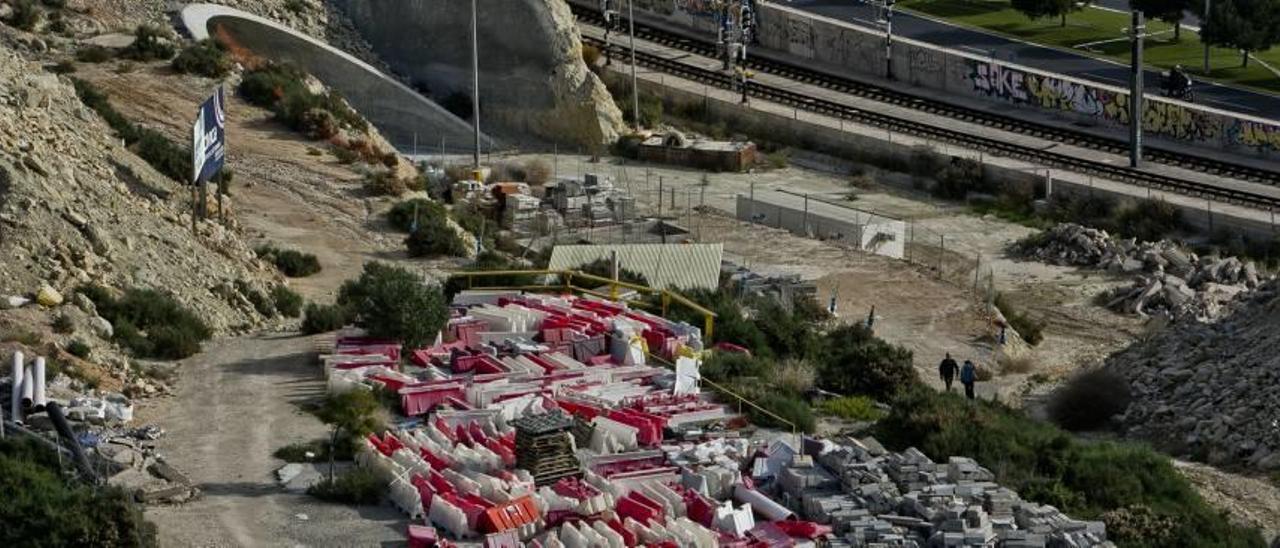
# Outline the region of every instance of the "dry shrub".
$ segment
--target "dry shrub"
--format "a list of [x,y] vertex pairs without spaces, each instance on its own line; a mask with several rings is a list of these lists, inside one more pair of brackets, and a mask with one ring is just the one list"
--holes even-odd
[[1026,374],[1032,372],[1035,368],[1035,362],[1029,356],[1009,356],[1005,355],[1000,357],[997,361],[1001,375],[1018,374]]
[[773,372],[772,379],[772,386],[778,390],[798,394],[803,394],[807,392],[814,386],[816,378],[816,369],[808,362],[796,359],[788,359],[780,364]]
[[549,182],[553,174],[551,166],[544,160],[529,160],[525,165],[526,182],[532,186],[540,186]]
[[370,194],[376,196],[399,196],[405,193],[408,189],[407,185],[405,181],[396,177],[391,173],[386,171],[370,172],[366,177],[363,184],[365,190]]

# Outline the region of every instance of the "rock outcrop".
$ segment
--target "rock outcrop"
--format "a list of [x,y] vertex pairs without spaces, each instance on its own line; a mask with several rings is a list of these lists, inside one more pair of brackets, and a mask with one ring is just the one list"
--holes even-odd
[[1265,280],[1252,262],[1230,257],[1199,256],[1167,240],[1152,242],[1113,238],[1104,231],[1066,222],[1019,243],[1016,252],[1053,264],[1092,267],[1119,273],[1130,273],[1134,275],[1133,285],[1105,296],[1106,306],[1114,310],[1143,316],[1156,315],[1177,320],[1191,318],[1201,321],[1212,321],[1229,313],[1238,297],[1255,289]]
[[[625,129],[621,114],[601,80],[589,70],[581,55],[581,38],[568,5],[562,0],[478,0],[481,123],[485,131],[528,132],[549,140],[589,147],[614,141]],[[414,85],[442,101],[453,95],[469,97],[471,84],[470,13],[465,2],[442,0],[401,0],[377,2],[334,0],[372,45],[375,52],[399,74],[411,79]]]

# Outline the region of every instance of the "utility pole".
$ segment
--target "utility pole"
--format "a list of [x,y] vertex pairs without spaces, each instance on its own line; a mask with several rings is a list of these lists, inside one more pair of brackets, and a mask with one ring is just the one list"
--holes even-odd
[[605,33],[604,38],[605,45],[603,49],[606,61],[606,66],[610,66],[611,62],[610,33],[614,24],[616,13],[612,8],[611,4],[612,0],[601,0],[601,9],[604,20],[604,29]]
[[1205,0],[1204,5],[1204,14],[1200,22],[1200,28],[1199,35],[1203,45],[1203,69],[1206,76],[1210,73],[1210,46],[1204,42],[1203,32],[1210,18],[1211,0]]
[[1131,14],[1131,42],[1132,46],[1130,104],[1130,167],[1135,168],[1140,167],[1142,156],[1143,83],[1143,39],[1145,31],[1144,17],[1141,11],[1133,10]]
[[479,176],[481,151],[481,142],[479,126],[480,114],[479,87],[478,48],[478,30],[476,0],[471,0],[471,25],[473,84],[473,126],[474,140],[473,163],[474,175],[478,180]]
[[893,44],[892,25],[893,9],[895,4],[895,0],[885,0],[884,5],[885,14],[884,18],[884,22],[886,33],[886,51],[885,55],[886,67],[886,78],[890,80],[894,79],[892,64],[892,48]]
[[631,70],[633,109],[633,119],[637,133],[640,131],[641,123],[639,115],[638,98],[638,90],[636,60],[636,54],[634,24],[634,0],[628,0],[628,10],[631,58],[630,62],[631,66]]

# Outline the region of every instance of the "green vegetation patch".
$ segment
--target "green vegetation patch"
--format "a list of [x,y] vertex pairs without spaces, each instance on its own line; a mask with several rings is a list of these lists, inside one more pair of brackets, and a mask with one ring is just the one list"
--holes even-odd
[[111,547],[157,547],[155,526],[145,520],[141,507],[134,503],[131,495],[119,487],[93,487],[70,479],[60,466],[64,461],[45,445],[35,440],[11,436],[0,440],[0,513],[0,546],[78,546]]
[[172,67],[179,72],[204,76],[210,78],[222,78],[229,74],[234,64],[224,48],[218,42],[208,39],[187,45],[171,62]]
[[[957,395],[919,389],[902,392],[891,402],[892,412],[877,424],[876,437],[890,446],[900,449],[915,446],[936,460],[955,455],[969,456],[991,470],[1000,484],[1014,490],[1028,500],[1054,505],[1075,518],[1101,519],[1108,524],[1109,539],[1124,547],[1264,546],[1260,532],[1233,525],[1225,516],[1208,505],[1173,467],[1168,458],[1144,446],[1126,443],[1080,441],[1052,425],[1040,422],[1002,404],[984,401],[968,401]],[[1149,509],[1153,515],[1168,518],[1167,544],[1123,528],[1119,520],[1139,508]]]
[[175,143],[157,131],[134,124],[113,108],[106,94],[87,81],[73,78],[73,84],[79,97],[84,104],[99,114],[132,151],[161,173],[178,182],[184,184],[189,180],[191,172],[191,155],[189,149]]
[[275,265],[277,269],[287,276],[293,278],[310,276],[321,271],[321,265],[315,255],[290,249],[283,249],[270,245],[262,245],[255,250],[258,257]]
[[272,110],[278,120],[314,139],[326,139],[336,136],[341,126],[346,126],[361,132],[368,130],[367,122],[356,112],[335,92],[315,93],[306,87],[306,74],[294,66],[270,63],[246,72],[239,88],[240,94],[250,103]]
[[137,357],[164,359],[182,359],[198,353],[202,342],[208,339],[212,333],[203,320],[187,309],[170,295],[156,290],[133,288],[127,290],[117,300],[109,290],[100,286],[88,285],[77,290],[92,300],[101,316],[109,320],[114,325],[114,340],[131,351]]

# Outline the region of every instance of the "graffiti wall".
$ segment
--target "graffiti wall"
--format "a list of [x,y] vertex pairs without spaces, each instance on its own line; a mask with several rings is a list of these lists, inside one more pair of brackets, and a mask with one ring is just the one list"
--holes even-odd
[[[1074,79],[906,39],[895,39],[892,56],[894,75],[899,81],[945,94],[999,102],[1050,113],[1080,123],[1120,129],[1130,125],[1127,89]],[[775,3],[761,3],[755,6],[758,44],[763,49],[811,61],[833,70],[880,78],[885,72],[885,35],[876,31],[819,17]],[[1255,157],[1280,157],[1280,122],[1234,114],[1205,107],[1148,96],[1140,120],[1149,138],[1218,149]],[[706,16],[715,12],[722,0],[636,0],[636,10],[668,24],[715,33],[714,19]],[[587,8],[599,0],[568,0]]]

